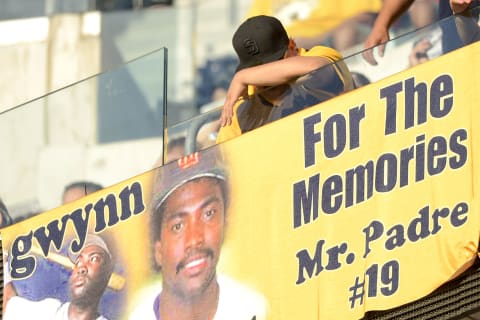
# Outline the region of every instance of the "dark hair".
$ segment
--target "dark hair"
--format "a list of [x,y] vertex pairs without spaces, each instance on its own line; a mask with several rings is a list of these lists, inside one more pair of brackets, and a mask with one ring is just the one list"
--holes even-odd
[[[166,200],[160,207],[156,208],[152,208],[151,216],[149,225],[150,229],[150,237],[152,252],[154,251],[155,242],[161,239],[161,232],[163,221],[163,216],[165,207]],[[224,214],[226,213],[229,203],[229,189],[227,181],[212,177],[204,176],[185,182],[188,183],[194,181],[198,181],[206,179],[210,181],[215,181],[220,187],[224,204]],[[160,271],[162,266],[158,266],[156,262],[153,253],[152,256],[152,264],[155,270]]]
[[85,194],[87,194],[103,189],[103,186],[99,184],[93,182],[87,181],[76,181],[65,186],[63,193],[64,194],[68,191],[72,189],[80,188],[85,190]]
[[183,147],[185,146],[186,138],[185,136],[180,136],[169,140],[167,146],[167,151],[168,151],[173,148],[178,147]]
[[0,212],[2,220],[0,227],[4,227],[8,226],[12,224],[12,220],[11,216],[10,216],[6,206],[0,197]]

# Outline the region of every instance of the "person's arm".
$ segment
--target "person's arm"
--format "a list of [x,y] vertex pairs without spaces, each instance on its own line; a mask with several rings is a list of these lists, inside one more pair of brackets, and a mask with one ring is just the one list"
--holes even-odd
[[228,90],[221,117],[221,126],[230,125],[233,114],[233,107],[236,101],[242,96],[246,95],[248,85],[261,86],[275,86],[289,81],[319,68],[332,62],[324,57],[312,56],[295,56],[265,64],[241,70],[235,74],[231,82]]
[[473,1],[474,0],[450,0],[450,8],[451,8],[453,13],[456,14],[466,14],[470,5]]
[[[216,144],[218,144],[228,140],[232,139],[241,135],[242,131],[238,122],[238,120],[234,114],[231,121],[231,124],[227,126],[222,126],[219,128],[216,140]],[[241,104],[243,100],[239,100],[233,109],[237,110],[237,106]]]
[[[390,27],[402,14],[406,12],[414,0],[384,0],[381,9],[370,33],[364,43],[364,48],[372,48],[389,40],[389,36],[388,31]],[[373,49],[369,50],[365,50],[363,56],[371,65],[376,65],[377,63],[373,55]],[[383,56],[385,48],[384,45],[378,47],[379,56]]]
[[450,0],[450,6],[452,11],[455,15],[455,23],[458,33],[464,44],[468,44],[472,42],[480,40],[480,27],[472,16],[469,11],[469,5],[474,1],[470,0]]

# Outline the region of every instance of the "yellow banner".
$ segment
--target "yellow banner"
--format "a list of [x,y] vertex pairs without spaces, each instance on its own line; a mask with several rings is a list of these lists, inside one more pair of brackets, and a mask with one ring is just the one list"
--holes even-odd
[[[63,308],[71,312],[90,310],[80,307],[86,300],[108,319],[194,319],[194,315],[203,319],[361,319],[367,311],[389,309],[419,299],[461,273],[477,256],[480,227],[479,203],[480,113],[478,108],[480,77],[471,76],[479,73],[480,42],[391,77],[315,106],[215,147],[187,157],[18,224],[1,230],[8,274],[6,281],[14,285],[17,292],[6,304],[6,314],[17,320],[29,312],[41,320],[46,308],[45,299],[56,306],[55,312]],[[108,284],[102,282],[99,269],[110,275]]]

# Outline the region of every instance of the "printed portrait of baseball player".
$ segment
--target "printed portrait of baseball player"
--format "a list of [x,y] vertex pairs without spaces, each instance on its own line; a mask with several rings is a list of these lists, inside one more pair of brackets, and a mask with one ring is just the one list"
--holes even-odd
[[130,316],[129,320],[192,320],[196,319],[223,320],[260,320],[266,317],[266,301],[262,295],[228,276],[219,273],[217,269],[225,234],[228,216],[229,190],[228,178],[223,165],[219,149],[215,147],[185,157],[159,168],[154,182],[150,221],[151,248],[155,267],[162,275],[162,282],[147,299],[142,299]]
[[47,298],[39,301],[35,301],[19,296],[13,284],[10,279],[5,278],[5,291],[4,302],[5,308],[3,318],[5,320],[29,320],[33,319],[40,320],[72,320],[76,319],[95,320],[107,320],[107,318],[99,314],[99,303],[106,289],[112,274],[114,266],[111,253],[106,243],[100,236],[92,234],[88,234],[83,249],[76,255],[71,257],[73,263],[72,270],[68,279],[69,295],[70,301],[64,302],[56,298]]

